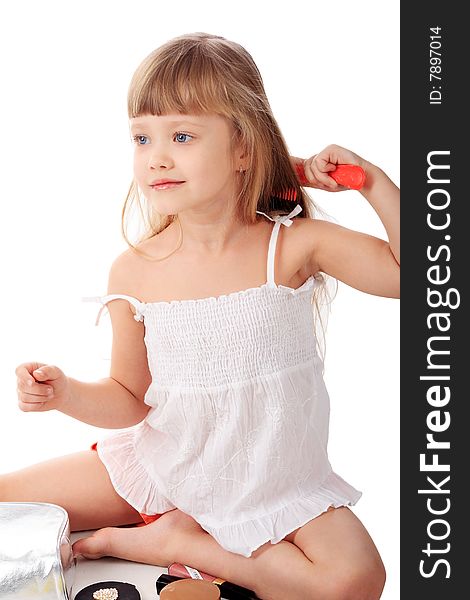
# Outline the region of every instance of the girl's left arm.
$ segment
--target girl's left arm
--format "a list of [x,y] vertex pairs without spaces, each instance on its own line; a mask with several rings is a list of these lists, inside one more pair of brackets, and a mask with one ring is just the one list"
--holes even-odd
[[335,182],[328,174],[335,169],[337,164],[357,164],[365,170],[366,176],[365,183],[360,192],[375,211],[383,224],[388,239],[384,240],[325,221],[315,220],[308,220],[307,226],[311,230],[304,239],[310,239],[308,261],[312,274],[322,271],[364,292],[389,297],[399,297],[400,271],[400,194],[399,189],[390,179],[383,170],[350,151],[339,146],[328,146],[325,150],[304,162],[304,169],[311,186],[330,191],[340,191],[346,189]]
[[367,174],[364,186],[361,188],[360,192],[376,212],[384,227],[388,238],[390,251],[395,259],[399,267],[400,263],[400,193],[398,188],[380,168],[366,161],[363,161],[364,167]]

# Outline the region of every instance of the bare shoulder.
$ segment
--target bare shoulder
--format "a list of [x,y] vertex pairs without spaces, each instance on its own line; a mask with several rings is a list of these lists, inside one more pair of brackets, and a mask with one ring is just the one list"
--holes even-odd
[[342,227],[332,222],[317,218],[302,218],[298,219],[294,219],[292,226],[288,229],[292,230],[287,235],[290,239],[295,251],[299,256],[303,256],[305,263],[309,265],[308,270],[310,274],[315,274],[318,269],[318,265],[312,264],[316,262],[314,258],[318,251],[318,248],[324,244],[326,240],[330,240],[332,236],[340,234]]
[[291,238],[298,254],[303,257],[305,267],[307,275],[315,275],[318,271],[322,270],[321,263],[321,258],[322,252],[329,251],[333,245],[342,243],[344,234],[348,230],[336,223],[322,219],[316,218],[305,218],[303,219],[295,219],[291,227],[292,231]]
[[319,218],[312,219],[308,218],[299,220],[297,228],[299,243],[304,244],[309,255],[333,250],[339,246],[348,243],[354,243],[367,238],[371,240],[374,237],[362,232],[353,230],[334,222]]
[[327,235],[334,231],[338,231],[344,228],[336,223],[319,218],[303,218],[299,219],[295,219],[293,222],[295,226],[291,228],[297,232],[298,239],[306,241],[309,236],[311,238],[312,234],[319,236]]
[[108,282],[108,293],[113,294],[115,293],[133,295],[136,287],[136,282],[138,279],[138,272],[140,267],[141,259],[138,254],[132,247],[119,254],[110,267]]
[[119,255],[113,262],[110,269],[108,283],[108,293],[114,293],[125,294],[139,298],[145,281],[149,279],[155,279],[159,271],[159,266],[158,257],[168,254],[175,248],[171,246],[172,241],[170,236],[160,233],[140,242],[134,247],[130,247]]

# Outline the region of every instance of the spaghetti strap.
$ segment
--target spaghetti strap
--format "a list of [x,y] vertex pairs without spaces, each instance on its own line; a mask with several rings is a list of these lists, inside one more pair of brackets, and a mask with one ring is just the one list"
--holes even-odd
[[143,321],[143,307],[146,305],[137,299],[131,296],[122,294],[111,294],[106,296],[98,297],[86,297],[82,298],[82,301],[87,302],[94,302],[101,303],[102,305],[98,313],[97,318],[95,324],[97,326],[103,311],[106,307],[107,303],[114,300],[119,299],[127,300],[136,310],[136,313],[133,318],[137,321]]
[[268,287],[275,288],[276,286],[274,274],[274,263],[276,246],[280,225],[282,224],[288,227],[292,225],[293,221],[290,219],[302,211],[302,208],[298,203],[293,210],[287,215],[277,215],[272,217],[260,211],[256,211],[257,213],[265,216],[269,219],[275,222],[271,235],[268,248],[267,269],[267,281]]

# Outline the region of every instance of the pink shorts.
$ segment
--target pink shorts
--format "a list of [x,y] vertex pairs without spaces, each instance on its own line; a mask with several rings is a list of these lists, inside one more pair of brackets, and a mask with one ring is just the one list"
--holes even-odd
[[[163,515],[159,514],[153,515],[148,515],[141,513],[139,513],[142,518],[143,522],[143,523],[137,525],[137,526],[141,526],[149,524],[155,521]],[[97,451],[97,442],[96,442],[91,445],[90,449],[94,451]]]

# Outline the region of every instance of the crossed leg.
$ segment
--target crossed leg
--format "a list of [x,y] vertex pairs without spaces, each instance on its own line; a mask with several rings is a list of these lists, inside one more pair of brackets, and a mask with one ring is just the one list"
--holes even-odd
[[179,562],[253,590],[262,600],[376,600],[380,598],[385,580],[384,568],[375,546],[361,523],[348,508],[330,509],[289,535],[282,541],[274,545],[267,543],[260,547],[248,558],[226,551],[190,517],[178,510],[167,512],[155,522],[144,527],[131,529],[110,528],[102,529],[90,537],[77,541],[73,550],[91,559],[108,555],[134,561],[165,566],[173,562]]
[[190,517],[177,509],[166,513],[156,521],[143,527],[125,528],[117,526],[142,522],[140,515],[115,492],[108,475],[96,452],[87,451],[55,459],[0,477],[0,501],[39,501],[50,502],[63,506],[68,512],[72,530],[99,529],[92,536],[76,541],[73,551],[90,559],[106,555],[143,563],[167,566],[172,562],[180,562],[251,589],[263,600],[375,600],[380,597],[385,581],[384,569],[376,548],[362,524],[348,508],[331,509],[290,534],[278,544],[264,544],[248,558],[226,551]]
[[63,507],[68,513],[72,532],[106,527],[141,523],[142,519],[137,511],[130,506],[114,489],[106,469],[95,451],[90,450],[59,457],[10,473],[0,475],[0,501],[33,502],[50,502]]

